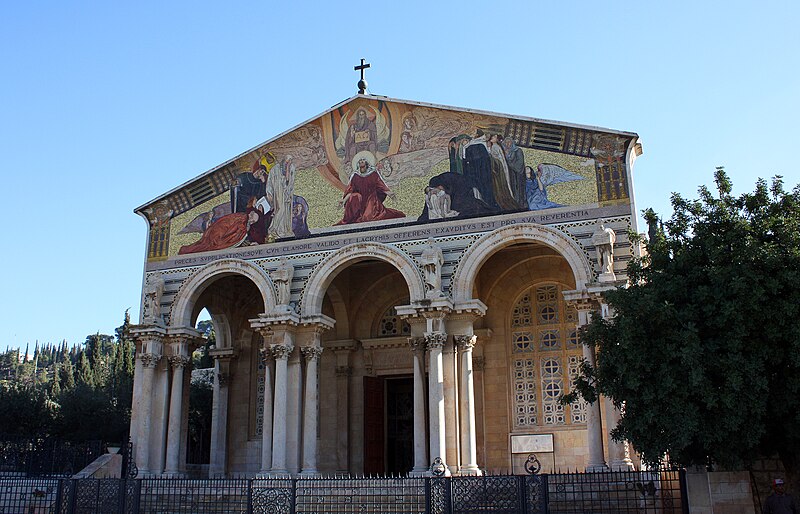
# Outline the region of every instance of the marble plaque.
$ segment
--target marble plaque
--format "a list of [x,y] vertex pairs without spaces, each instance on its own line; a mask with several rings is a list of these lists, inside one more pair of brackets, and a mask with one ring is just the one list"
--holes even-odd
[[553,434],[541,434],[537,435],[511,435],[511,449],[512,453],[541,453],[552,452],[554,451]]

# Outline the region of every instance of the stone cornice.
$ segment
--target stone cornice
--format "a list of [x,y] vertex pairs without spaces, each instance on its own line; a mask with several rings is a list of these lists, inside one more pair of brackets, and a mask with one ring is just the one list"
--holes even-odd
[[258,315],[260,316],[249,320],[250,325],[253,329],[258,330],[265,328],[286,327],[297,327],[300,323],[300,316],[295,312],[286,312],[282,313],[263,313]]
[[321,345],[325,348],[335,352],[347,352],[355,350],[358,340],[354,339],[348,339],[344,340],[340,340],[326,341]]
[[362,347],[366,350],[373,349],[396,348],[405,348],[408,344],[408,336],[397,336],[395,337],[374,338],[368,339],[362,339],[361,341]]

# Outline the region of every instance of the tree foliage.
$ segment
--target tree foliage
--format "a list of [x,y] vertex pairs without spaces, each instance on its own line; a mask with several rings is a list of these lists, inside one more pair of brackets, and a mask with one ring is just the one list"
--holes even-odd
[[598,347],[596,367],[584,366],[577,390],[590,401],[603,394],[625,409],[614,437],[629,440],[648,462],[656,462],[666,453],[672,461],[683,465],[712,463],[736,468],[759,456],[780,455],[789,475],[797,471],[800,452],[800,186],[786,192],[779,176],[770,185],[759,179],[754,192],[735,196],[725,171],[718,167],[715,177],[717,194],[702,186],[697,200],[688,200],[674,193],[672,197],[673,216],[662,223],[652,210],[644,213],[650,228],[644,257],[633,259],[628,268],[630,285],[605,294],[613,313],[609,319],[596,316],[580,336],[583,344]]
[[134,362],[134,345],[129,336],[130,319],[126,311],[123,325],[116,330],[116,337],[97,333],[87,336],[84,346],[68,349],[65,341],[60,345],[36,345],[32,360],[20,359],[18,350],[11,350],[0,356],[0,434],[40,437],[52,436],[73,441],[100,440],[118,442],[123,440],[128,430],[132,398]]

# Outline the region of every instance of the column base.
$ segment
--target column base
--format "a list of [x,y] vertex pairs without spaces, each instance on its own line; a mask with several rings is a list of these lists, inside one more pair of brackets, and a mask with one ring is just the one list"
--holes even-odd
[[612,471],[633,471],[635,468],[632,462],[628,459],[624,459],[622,460],[615,460],[610,462],[609,466]]
[[186,478],[186,474],[182,472],[178,471],[166,471],[161,474],[162,479],[163,478],[178,479],[182,478]]
[[587,466],[585,470],[588,473],[605,472],[609,471],[609,467],[604,464],[592,464]]
[[268,474],[267,478],[292,478],[292,474],[287,470],[271,470]]
[[459,469],[459,475],[464,476],[480,476],[484,474],[476,465],[472,466],[468,466],[464,466]]
[[316,477],[320,476],[320,474],[318,470],[314,469],[309,470],[303,469],[299,474],[300,477]]
[[426,468],[418,467],[414,467],[408,474],[409,477],[421,477],[430,476],[430,471]]

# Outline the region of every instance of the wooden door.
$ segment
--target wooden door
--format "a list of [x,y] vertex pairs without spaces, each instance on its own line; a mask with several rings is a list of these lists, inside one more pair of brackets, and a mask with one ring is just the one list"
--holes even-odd
[[364,388],[364,474],[385,474],[385,468],[385,384],[382,378],[365,376],[363,384]]

